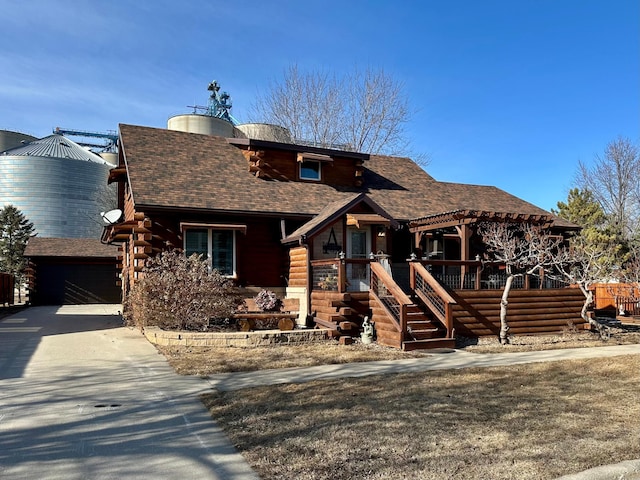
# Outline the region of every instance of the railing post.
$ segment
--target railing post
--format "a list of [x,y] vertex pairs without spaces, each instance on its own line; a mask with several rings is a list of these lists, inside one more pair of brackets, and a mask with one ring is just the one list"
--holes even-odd
[[340,259],[338,265],[338,292],[343,294],[346,290],[346,264],[344,259]]
[[410,287],[412,291],[415,291],[416,286],[415,275],[415,271],[414,262],[413,260],[409,262],[410,272],[410,277],[409,279],[410,283]]
[[476,290],[480,290],[481,288],[481,279],[482,265],[481,263],[476,266],[475,291]]
[[453,328],[452,321],[452,317],[451,304],[447,302],[445,304],[445,315],[446,323],[445,325],[447,333],[447,338],[452,338],[452,326]]
[[407,305],[403,303],[400,303],[400,321],[401,331],[403,339],[404,339],[404,337],[407,332]]

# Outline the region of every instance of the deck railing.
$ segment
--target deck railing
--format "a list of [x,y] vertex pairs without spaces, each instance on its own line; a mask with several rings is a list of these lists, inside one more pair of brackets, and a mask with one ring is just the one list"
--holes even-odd
[[447,338],[453,338],[453,317],[452,306],[457,303],[435,278],[431,275],[423,265],[417,262],[410,262],[410,280],[411,288],[420,299],[428,306],[431,311],[445,327],[447,331]]
[[[504,264],[493,262],[446,260],[421,260],[411,263],[418,263],[424,266],[430,274],[442,284],[451,289],[458,290],[503,289],[506,283],[507,275],[504,269]],[[543,272],[538,275],[526,275],[516,277],[512,285],[512,289],[540,289],[561,288],[567,286],[564,282],[546,277]]]
[[361,266],[365,267],[372,262],[368,259],[339,259],[311,260],[312,275],[312,290],[319,290],[334,291],[342,293],[349,291],[349,284],[347,276],[348,267],[353,268],[357,266]]
[[407,306],[413,303],[409,297],[400,289],[386,270],[378,262],[371,262],[371,275],[370,294],[374,296],[387,312],[389,316],[394,323],[399,332],[406,332],[407,328]]

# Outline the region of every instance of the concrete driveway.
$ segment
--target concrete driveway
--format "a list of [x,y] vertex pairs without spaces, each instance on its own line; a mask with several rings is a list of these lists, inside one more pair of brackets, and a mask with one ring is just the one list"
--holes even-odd
[[0,320],[0,478],[8,480],[29,479],[252,479],[258,478],[212,420],[196,396],[211,389],[202,379],[177,376],[158,352],[135,330],[123,327],[117,306],[93,306],[33,307]]

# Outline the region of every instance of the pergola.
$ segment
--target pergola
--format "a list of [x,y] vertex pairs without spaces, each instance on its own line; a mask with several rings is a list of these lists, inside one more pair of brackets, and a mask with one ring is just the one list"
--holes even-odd
[[519,213],[466,209],[460,209],[452,211],[435,214],[415,219],[409,222],[409,231],[415,235],[415,245],[419,245],[423,236],[428,235],[432,236],[445,230],[454,233],[460,240],[460,260],[465,261],[473,260],[470,256],[470,238],[474,231],[473,226],[483,222],[505,223],[526,223],[547,228],[553,224],[553,215]]

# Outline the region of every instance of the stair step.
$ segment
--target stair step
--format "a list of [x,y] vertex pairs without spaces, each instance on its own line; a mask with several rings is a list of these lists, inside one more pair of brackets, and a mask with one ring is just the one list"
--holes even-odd
[[324,328],[328,328],[333,330],[337,330],[338,328],[338,324],[334,322],[330,321],[329,321],[315,317],[314,320],[317,326]]
[[430,320],[407,320],[407,327],[413,330],[440,328],[440,326]]
[[434,328],[432,329],[412,330],[408,332],[408,336],[415,340],[421,340],[437,338],[444,338],[446,335],[446,331],[443,329]]
[[436,338],[434,339],[416,340],[406,341],[402,342],[402,350],[406,351],[419,350],[423,350],[440,348],[455,349],[455,339]]

